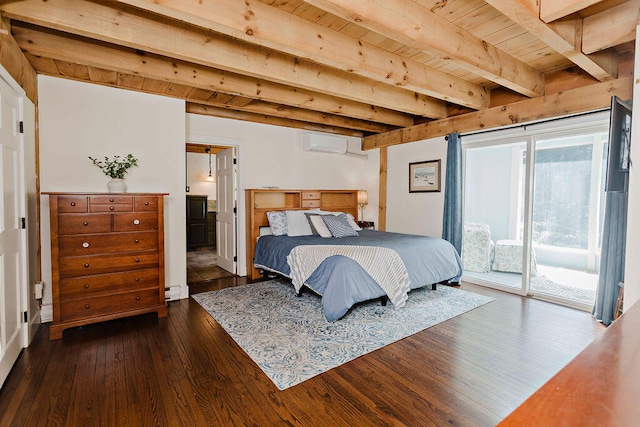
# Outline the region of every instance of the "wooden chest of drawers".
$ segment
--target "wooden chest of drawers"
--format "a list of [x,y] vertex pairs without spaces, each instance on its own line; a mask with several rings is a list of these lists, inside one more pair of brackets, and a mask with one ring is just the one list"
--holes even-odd
[[134,193],[112,194],[44,193],[49,195],[50,202],[53,322],[50,328],[50,340],[59,339],[67,328],[134,315],[156,311],[159,317],[167,317],[167,306],[165,300],[164,253],[163,194],[146,194]]

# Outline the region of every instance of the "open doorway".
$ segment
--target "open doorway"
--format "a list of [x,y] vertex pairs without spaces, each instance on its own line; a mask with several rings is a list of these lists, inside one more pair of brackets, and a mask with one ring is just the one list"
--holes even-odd
[[235,157],[235,147],[201,144],[203,143],[186,143],[186,200],[187,270],[187,284],[201,283],[236,274],[236,223],[235,208],[237,204],[237,171]]

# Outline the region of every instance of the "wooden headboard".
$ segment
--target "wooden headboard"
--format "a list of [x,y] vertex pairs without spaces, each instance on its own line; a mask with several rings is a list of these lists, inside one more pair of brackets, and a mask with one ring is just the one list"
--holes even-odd
[[260,277],[260,272],[253,265],[256,241],[260,235],[260,227],[268,227],[269,225],[266,213],[270,211],[297,210],[305,210],[315,208],[320,208],[327,211],[339,211],[352,214],[357,219],[357,190],[293,190],[271,189],[246,189],[246,231],[247,241],[246,245],[247,269],[247,276],[254,281]]

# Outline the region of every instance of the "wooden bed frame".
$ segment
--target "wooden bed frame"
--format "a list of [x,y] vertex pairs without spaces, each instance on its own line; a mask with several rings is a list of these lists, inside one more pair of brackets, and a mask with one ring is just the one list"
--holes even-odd
[[260,228],[269,226],[266,213],[269,211],[302,210],[317,208],[327,211],[339,211],[352,214],[357,219],[358,210],[357,199],[357,190],[318,190],[312,189],[294,190],[272,189],[247,189],[245,193],[246,199],[246,233],[247,239],[246,244],[247,276],[252,280],[258,280],[261,276],[260,271],[253,267],[256,241],[260,235]]

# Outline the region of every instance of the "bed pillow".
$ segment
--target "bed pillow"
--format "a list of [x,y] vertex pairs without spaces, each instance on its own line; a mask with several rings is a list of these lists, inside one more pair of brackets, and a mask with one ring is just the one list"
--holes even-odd
[[311,227],[304,213],[319,213],[319,209],[314,209],[312,210],[290,210],[286,211],[287,229],[287,235],[292,236],[302,236],[313,235]]
[[283,211],[267,211],[267,216],[269,224],[272,234],[277,236],[286,235],[288,230],[286,213]]
[[336,216],[341,215],[341,214],[346,215],[349,224],[353,230],[357,231],[361,231],[363,229],[362,228],[358,226],[353,215],[349,213],[340,212],[324,211],[320,211],[320,214],[328,214]]
[[305,213],[306,216],[311,226],[314,235],[318,235],[324,238],[328,238],[332,237],[332,233],[330,231],[327,227],[321,215],[317,214],[313,214]]
[[335,216],[333,215],[327,215],[320,217],[322,218],[333,237],[340,238],[345,237],[358,236],[358,233],[351,227],[345,214]]

